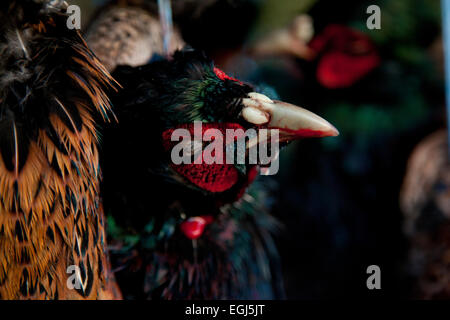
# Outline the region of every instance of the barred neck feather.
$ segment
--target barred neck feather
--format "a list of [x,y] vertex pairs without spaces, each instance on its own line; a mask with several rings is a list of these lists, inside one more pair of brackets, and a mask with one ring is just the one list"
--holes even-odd
[[[22,0],[1,2],[0,7],[0,16],[2,23],[0,31],[0,249],[0,298],[6,299],[29,298],[50,299],[65,298],[97,298],[108,297],[107,261],[104,249],[103,217],[99,200],[99,173],[95,113],[99,113],[106,121],[111,115],[109,101],[103,90],[116,84],[113,79],[90,51],[77,31],[66,29],[65,1]],[[66,284],[68,275],[65,271],[70,264],[80,268],[80,289],[70,290]]]

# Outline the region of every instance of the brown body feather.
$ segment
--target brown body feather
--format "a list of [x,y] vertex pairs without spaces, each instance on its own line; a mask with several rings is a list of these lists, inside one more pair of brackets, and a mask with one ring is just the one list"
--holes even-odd
[[[110,273],[106,249],[103,214],[99,196],[99,185],[100,173],[98,161],[97,136],[94,114],[98,112],[107,120],[109,109],[109,100],[103,90],[113,85],[114,81],[106,70],[89,50],[78,32],[66,28],[65,4],[61,1],[8,1],[0,5],[2,22],[0,52],[1,57],[0,106],[0,298],[7,299],[31,298],[36,299],[108,299],[120,297]],[[75,274],[80,284],[78,288],[72,289],[67,285],[73,273],[67,272],[70,265],[76,266],[80,272]]]

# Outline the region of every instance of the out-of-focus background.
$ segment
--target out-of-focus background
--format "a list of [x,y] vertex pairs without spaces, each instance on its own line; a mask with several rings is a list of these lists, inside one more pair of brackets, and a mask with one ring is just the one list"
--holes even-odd
[[[274,198],[274,213],[286,226],[277,239],[282,259],[287,299],[298,299],[370,297],[395,298],[450,298],[450,256],[444,240],[435,239],[440,225],[448,222],[449,216],[436,219],[437,213],[425,214],[421,222],[425,225],[433,224],[433,228],[417,236],[414,230],[405,231],[411,218],[400,203],[402,189],[414,189],[418,195],[431,192],[420,185],[404,186],[404,179],[412,150],[427,136],[445,126],[445,107],[440,0],[374,0],[364,1],[284,0],[172,0],[174,20],[186,42],[192,46],[206,51],[224,71],[243,80],[255,83],[266,94],[308,108],[333,123],[340,131],[340,137],[299,141],[288,146],[281,156],[280,171],[274,178],[279,186]],[[374,264],[381,268],[381,290],[368,290],[366,286],[366,268]],[[377,5],[381,10],[381,29],[368,30],[366,23],[371,14],[365,12],[370,5]],[[82,7],[82,23],[86,24],[94,9],[106,1],[70,1]],[[436,272],[426,253],[436,247],[441,248],[433,259],[441,261]],[[431,153],[425,163],[435,161]],[[406,195],[405,201],[413,206]]]

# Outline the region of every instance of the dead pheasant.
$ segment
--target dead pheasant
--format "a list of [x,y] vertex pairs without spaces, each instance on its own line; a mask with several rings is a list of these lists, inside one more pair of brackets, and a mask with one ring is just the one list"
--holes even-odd
[[[104,220],[99,195],[100,174],[97,145],[98,134],[94,116],[99,113],[106,121],[111,115],[109,101],[103,90],[115,84],[113,79],[88,48],[78,32],[67,28],[66,2],[62,1],[19,0],[0,2],[1,25],[0,30],[0,271],[0,299],[98,299],[119,297],[114,289],[105,248]],[[67,283],[71,274],[67,272],[69,266],[74,266],[80,271],[75,273],[75,288],[71,289]]]

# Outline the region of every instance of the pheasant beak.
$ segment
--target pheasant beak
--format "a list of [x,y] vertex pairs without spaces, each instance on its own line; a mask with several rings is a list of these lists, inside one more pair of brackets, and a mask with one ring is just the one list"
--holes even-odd
[[248,122],[259,127],[265,127],[269,129],[279,129],[280,140],[285,141],[309,137],[320,137],[339,136],[338,130],[326,120],[307,110],[291,104],[279,101],[273,100],[264,95],[253,92],[248,94],[248,97],[243,99],[244,107],[242,111],[241,116]]

